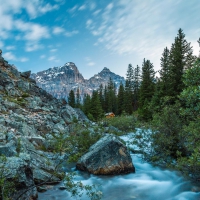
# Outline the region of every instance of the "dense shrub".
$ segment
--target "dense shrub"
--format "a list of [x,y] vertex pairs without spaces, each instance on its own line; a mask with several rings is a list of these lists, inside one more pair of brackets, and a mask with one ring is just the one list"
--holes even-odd
[[118,129],[124,133],[133,132],[135,131],[136,117],[135,117],[132,115],[128,116],[122,115],[123,116],[119,116],[112,118],[107,118],[104,120],[104,124],[105,122],[109,127],[109,125],[112,126],[116,127]]

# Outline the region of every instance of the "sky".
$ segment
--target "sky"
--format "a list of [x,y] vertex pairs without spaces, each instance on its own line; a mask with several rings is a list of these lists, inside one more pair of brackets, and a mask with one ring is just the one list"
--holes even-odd
[[25,0],[0,0],[0,47],[3,52],[2,56],[11,64],[13,64],[21,71],[25,71],[30,70],[34,73],[54,67],[61,66],[68,62],[74,62],[86,80],[106,67],[113,72],[125,77],[129,62],[135,67],[139,65],[141,68],[143,59],[149,59],[153,64],[156,71],[160,69],[160,59],[165,47],[170,48],[178,32],[178,28],[182,28],[187,40],[193,46],[194,54],[198,56],[199,48],[197,41],[200,36],[200,0],[94,0],[33,0],[29,1]]

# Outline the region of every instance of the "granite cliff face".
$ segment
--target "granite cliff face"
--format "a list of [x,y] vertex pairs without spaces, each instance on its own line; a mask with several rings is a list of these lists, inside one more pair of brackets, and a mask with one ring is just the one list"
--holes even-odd
[[35,74],[32,74],[31,77],[36,81],[37,85],[51,94],[55,97],[60,99],[63,98],[67,100],[68,95],[70,91],[70,90],[74,90],[75,94],[78,88],[82,99],[85,93],[91,95],[93,90],[94,90],[98,89],[101,84],[104,86],[107,84],[110,78],[113,80],[116,85],[117,89],[122,81],[123,85],[125,82],[124,78],[112,72],[107,68],[106,67],[99,73],[95,75],[88,80],[83,77],[74,63],[70,62],[69,62],[64,65],[65,66],[51,68],[47,70],[39,72]]

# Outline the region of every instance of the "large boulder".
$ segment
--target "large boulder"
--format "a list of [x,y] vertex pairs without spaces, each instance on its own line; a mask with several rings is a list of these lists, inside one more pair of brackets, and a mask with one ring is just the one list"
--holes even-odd
[[27,200],[28,199],[36,200],[38,196],[36,187],[33,178],[33,174],[32,170],[25,160],[19,156],[20,157],[9,157],[8,156],[6,160],[0,160],[0,168],[2,169],[1,174],[1,176],[6,178],[5,182],[8,183],[9,180],[12,184],[13,182],[13,187],[9,189],[14,190],[16,191],[11,191],[12,197],[11,199]]
[[107,135],[100,139],[98,142],[91,146],[88,152],[80,158],[76,165],[76,168],[83,171],[87,171],[90,173],[98,175],[104,175],[119,174],[126,173],[135,172],[135,168],[133,165],[131,157],[127,149],[127,148],[122,142],[119,137],[116,136],[111,134],[107,134]]
[[74,109],[78,115],[78,120],[81,121],[89,123],[90,121],[81,109],[77,108],[74,108]]

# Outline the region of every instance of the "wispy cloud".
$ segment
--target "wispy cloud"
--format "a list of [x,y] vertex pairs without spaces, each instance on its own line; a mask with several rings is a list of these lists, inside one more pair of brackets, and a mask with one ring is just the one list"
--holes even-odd
[[3,57],[7,60],[16,61],[17,59],[15,55],[11,52],[5,52],[3,55]]
[[74,31],[70,31],[72,32],[66,31],[64,35],[68,37],[70,37],[79,33],[80,32],[76,30]]
[[15,50],[17,48],[14,46],[6,46],[5,49],[8,50]]
[[90,57],[85,57],[86,63],[87,61],[86,65],[89,66],[94,66],[96,63],[92,61]]
[[58,35],[66,31],[65,30],[65,29],[61,27],[54,27],[53,30],[53,34]]
[[85,4],[81,6],[77,9],[81,11],[86,9],[86,4]]
[[40,40],[44,38],[49,38],[50,36],[48,27],[39,25],[39,24],[30,23],[28,22],[24,22],[20,20],[17,20],[15,23],[15,27],[19,30],[24,33],[24,37],[22,37],[26,40],[31,41],[36,41]]
[[57,51],[59,49],[51,49],[50,52],[52,52],[52,53]]
[[23,57],[18,60],[21,62],[25,62],[29,61],[29,59],[25,57]]
[[90,66],[94,66],[96,64],[93,62],[88,62],[87,65]]
[[25,51],[28,52],[36,51],[36,50],[44,48],[43,47],[43,45],[37,42],[27,42],[25,46]]
[[86,28],[92,29],[91,28],[93,22],[92,19],[88,19],[86,22]]
[[94,10],[96,7],[96,3],[95,2],[91,2],[90,0],[89,5],[90,10]]
[[94,10],[93,15],[97,16],[95,15],[98,15],[101,11],[101,9],[99,9],[95,11]]
[[42,55],[41,54],[40,59],[42,59],[46,58],[46,55]]
[[78,5],[76,5],[70,9],[68,9],[68,12],[72,14],[78,9]]
[[[173,0],[165,1],[156,1],[158,0],[144,1],[120,0],[116,3],[109,3],[102,11],[100,20],[90,19],[86,20],[86,26],[97,39],[95,45],[101,44],[112,53],[123,55],[135,54],[142,58],[152,59],[158,66],[160,62],[160,57],[163,51],[164,47],[168,46],[169,48],[175,37],[179,28],[188,28],[186,25],[190,26],[191,17],[187,17],[187,15],[183,15],[182,10],[189,9],[191,13],[192,19],[198,21],[199,17],[193,14],[194,10],[200,9],[200,4],[195,6],[195,2],[188,2],[186,7],[182,0],[175,2]],[[181,16],[183,20],[180,20]]]
[[4,58],[9,61],[14,61],[23,62],[27,62],[29,59],[26,57],[19,57],[19,58],[14,54],[11,52],[5,52],[3,55]]
[[[35,49],[38,49],[40,40],[50,38],[51,34],[50,33],[50,28],[48,27],[35,22],[31,22],[24,19],[26,18],[16,18],[15,16],[22,13],[22,11],[25,11],[28,17],[31,19],[38,17],[38,16],[46,14],[48,12],[58,9],[60,4],[59,2],[52,4],[48,3],[45,1],[36,0],[24,2],[24,0],[5,0],[7,1],[0,0],[0,35],[1,39],[5,39],[13,37],[14,39],[19,40],[24,40],[28,43],[29,43],[34,40],[34,45],[26,44],[26,49],[27,51],[31,51]],[[13,31],[15,31],[15,36],[13,35]],[[8,50],[14,50],[9,48],[8,48]],[[29,46],[35,46],[33,47],[29,48],[31,47]],[[38,46],[37,48],[35,47]]]
[[60,60],[55,57],[57,56],[50,56],[48,59],[48,61],[59,62]]
[[2,41],[0,41],[0,47],[1,49],[4,45]]

